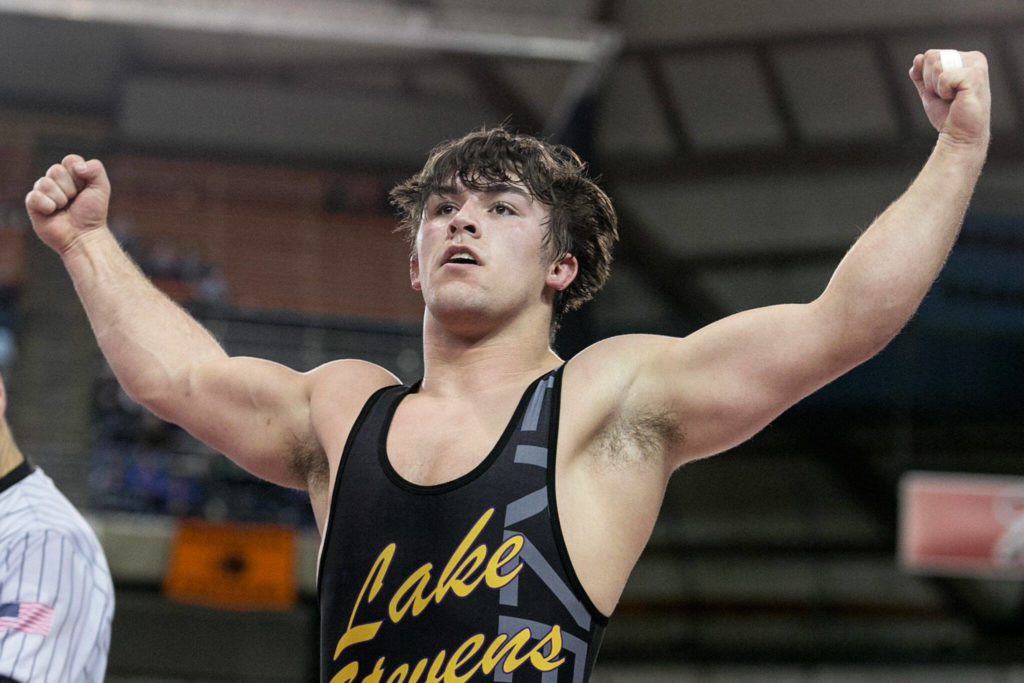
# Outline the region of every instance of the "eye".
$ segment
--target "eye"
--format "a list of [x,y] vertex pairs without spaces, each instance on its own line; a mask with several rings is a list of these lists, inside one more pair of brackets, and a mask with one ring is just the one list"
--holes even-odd
[[499,215],[506,216],[512,216],[517,215],[515,209],[511,205],[504,202],[496,202],[492,208],[493,212]]
[[451,202],[441,202],[433,209],[433,215],[438,216],[448,216],[452,215],[458,211],[458,207]]

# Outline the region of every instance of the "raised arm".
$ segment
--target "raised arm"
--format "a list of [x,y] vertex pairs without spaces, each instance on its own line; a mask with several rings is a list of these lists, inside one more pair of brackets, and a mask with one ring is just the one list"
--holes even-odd
[[123,251],[106,225],[111,186],[101,162],[71,155],[49,169],[26,197],[26,205],[37,235],[61,256],[87,313],[101,349],[127,393],[162,418],[180,425],[258,476],[287,486],[306,488],[311,477],[309,463],[323,457],[311,418],[310,403],[316,377],[324,371],[302,374],[274,363],[250,358],[229,358],[214,338],[185,311],[155,288]]
[[[733,315],[682,339],[648,338],[608,342],[608,350],[633,360],[625,364],[629,386],[625,406],[660,406],[679,427],[680,437],[669,450],[669,465],[720,452],[750,437],[792,404],[874,355],[902,329],[941,269],[954,242],[985,159],[989,138],[990,100],[986,58],[978,52],[955,53],[932,50],[915,58],[909,74],[920,94],[927,115],[938,132],[938,143],[911,186],[874,221],[842,260],[823,293],[812,303],[774,306]],[[953,55],[962,58],[962,67],[949,60]]]

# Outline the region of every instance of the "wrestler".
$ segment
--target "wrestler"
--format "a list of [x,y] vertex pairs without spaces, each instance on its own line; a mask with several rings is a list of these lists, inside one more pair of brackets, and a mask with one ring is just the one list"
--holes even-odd
[[404,388],[380,366],[344,359],[301,373],[262,359],[229,357],[206,330],[154,288],[121,251],[106,225],[110,186],[101,162],[70,155],[39,179],[26,199],[35,232],[64,259],[103,352],[128,394],[166,420],[177,423],[257,476],[308,492],[323,540],[319,577],[322,681],[504,680],[585,681],[593,668],[602,630],[651,531],[670,475],[686,462],[719,453],[751,437],[795,402],[877,353],[902,329],[940,270],[959,230],[988,148],[990,101],[986,59],[981,53],[931,50],[915,57],[910,73],[938,142],[915,180],[856,241],[819,297],[809,303],[777,305],[732,315],[683,338],[629,335],[602,340],[563,363],[550,348],[550,331],[561,312],[587,299],[604,282],[617,225],[610,204],[569,151],[501,130],[480,132],[436,149],[423,170],[393,192],[414,241],[409,277],[424,299],[422,382]]

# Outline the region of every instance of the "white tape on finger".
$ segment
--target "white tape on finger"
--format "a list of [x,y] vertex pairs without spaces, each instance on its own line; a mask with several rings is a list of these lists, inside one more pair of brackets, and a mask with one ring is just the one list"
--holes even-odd
[[953,69],[958,69],[963,67],[963,62],[960,54],[957,50],[943,49],[939,51],[940,63],[943,71],[947,71]]

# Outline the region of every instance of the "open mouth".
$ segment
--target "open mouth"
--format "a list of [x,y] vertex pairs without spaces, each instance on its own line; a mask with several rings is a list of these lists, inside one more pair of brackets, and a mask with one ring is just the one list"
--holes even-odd
[[472,265],[481,265],[473,253],[468,250],[455,248],[448,253],[444,263],[447,264]]

